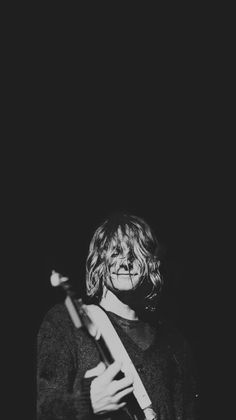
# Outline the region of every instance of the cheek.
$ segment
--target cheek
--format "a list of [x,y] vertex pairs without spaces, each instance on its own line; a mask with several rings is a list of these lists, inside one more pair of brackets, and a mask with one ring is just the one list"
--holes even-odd
[[134,260],[133,262],[133,266],[136,270],[140,272],[141,266],[140,268],[140,264],[138,260]]
[[113,259],[110,255],[106,255],[103,259],[103,261],[107,267],[109,267],[114,264],[114,257]]
[[115,267],[117,265],[118,261],[118,259],[114,258],[112,258],[107,262],[108,264],[109,270],[111,267]]

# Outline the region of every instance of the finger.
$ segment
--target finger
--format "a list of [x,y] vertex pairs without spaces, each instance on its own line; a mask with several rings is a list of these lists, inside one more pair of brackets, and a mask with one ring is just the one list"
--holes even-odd
[[129,370],[128,370],[123,373],[125,373],[125,377],[131,380],[133,384],[134,379],[134,377],[133,373]]
[[118,409],[119,409],[127,405],[127,402],[124,402],[117,404]]
[[104,383],[108,383],[112,381],[113,379],[117,374],[120,371],[121,367],[121,363],[116,361],[117,362],[112,363],[106,370],[102,375],[101,378]]
[[129,387],[133,384],[133,380],[130,378],[124,377],[126,378],[124,378],[120,380],[116,380],[112,381],[109,387],[109,393],[110,395],[114,395],[118,392],[124,389],[125,388]]
[[105,370],[106,368],[104,363],[102,362],[100,362],[97,366],[89,370],[87,370],[84,376],[86,378],[88,378],[101,375]]
[[113,397],[113,401],[114,403],[118,403],[123,397],[131,393],[132,391],[133,393],[134,388],[132,387],[128,387],[130,388],[127,388],[123,390],[118,393]]
[[122,408],[128,404],[125,402],[121,402],[123,403],[110,403],[110,404],[106,406],[106,408],[101,410],[98,414],[103,414],[108,413],[114,411],[116,411]]

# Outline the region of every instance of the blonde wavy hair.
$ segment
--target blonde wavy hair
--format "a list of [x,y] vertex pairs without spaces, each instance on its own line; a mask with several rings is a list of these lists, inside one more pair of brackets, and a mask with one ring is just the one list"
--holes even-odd
[[89,246],[89,251],[86,263],[86,290],[87,296],[90,302],[100,303],[103,292],[103,287],[106,278],[110,275],[109,270],[109,263],[114,248],[121,249],[122,247],[118,230],[122,233],[133,259],[136,259],[140,267],[141,279],[140,284],[145,285],[144,304],[145,309],[153,312],[156,308],[158,299],[163,281],[159,270],[160,262],[159,254],[160,252],[160,246],[154,233],[146,222],[141,218],[133,215],[129,215],[121,213],[114,214],[96,229]]

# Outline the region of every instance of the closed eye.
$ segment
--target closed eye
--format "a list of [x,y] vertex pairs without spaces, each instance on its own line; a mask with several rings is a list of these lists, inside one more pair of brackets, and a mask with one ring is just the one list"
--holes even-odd
[[117,252],[113,252],[111,256],[111,257],[115,257],[119,255],[119,253]]

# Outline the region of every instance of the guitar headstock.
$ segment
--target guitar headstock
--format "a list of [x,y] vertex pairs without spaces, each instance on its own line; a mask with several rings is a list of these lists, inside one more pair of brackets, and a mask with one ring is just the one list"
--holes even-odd
[[72,320],[76,328],[80,328],[82,325],[79,314],[79,310],[82,305],[82,300],[75,301],[75,292],[73,291],[69,281],[69,278],[62,275],[54,270],[53,269],[50,278],[51,285],[54,287],[58,287],[59,285],[63,289],[67,296],[65,300],[65,304],[68,310]]
[[63,276],[59,273],[54,270],[53,269],[50,278],[51,285],[54,287],[62,286],[62,284],[70,280],[68,279],[70,278]]

